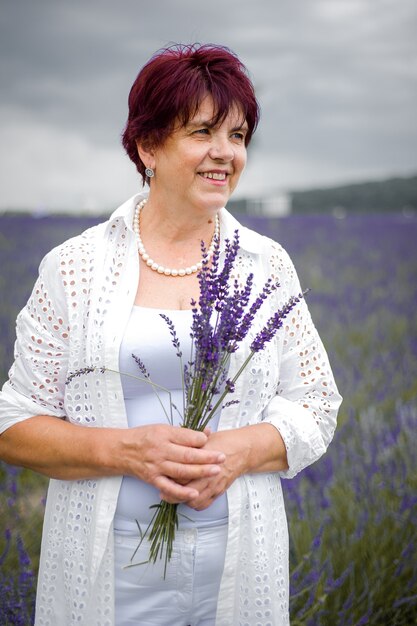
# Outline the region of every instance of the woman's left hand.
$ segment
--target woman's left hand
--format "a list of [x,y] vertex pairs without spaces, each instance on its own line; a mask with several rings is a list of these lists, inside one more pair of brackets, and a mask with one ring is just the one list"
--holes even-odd
[[196,510],[202,510],[208,507],[218,497],[224,493],[237,477],[246,471],[245,456],[245,438],[243,435],[243,429],[230,430],[211,433],[203,449],[211,449],[224,452],[226,456],[225,462],[221,466],[221,472],[214,477],[197,479],[188,483],[187,486],[195,489],[199,492],[199,496],[187,502],[187,505]]
[[191,481],[187,486],[194,488],[199,492],[199,496],[187,502],[188,506],[197,510],[202,510],[208,507],[219,496],[223,494],[234,481],[242,474],[253,472],[269,472],[280,471],[288,469],[286,448],[283,440],[278,430],[272,425],[267,422],[235,429],[218,431],[210,434],[207,442],[202,449],[211,449],[223,452],[227,458],[220,466],[220,472],[214,476]]

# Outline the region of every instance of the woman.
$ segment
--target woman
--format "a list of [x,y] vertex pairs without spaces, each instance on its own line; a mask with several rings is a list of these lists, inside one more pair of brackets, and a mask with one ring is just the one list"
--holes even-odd
[[[46,509],[37,597],[36,624],[55,626],[79,623],[102,625],[288,625],[288,538],[280,477],[291,477],[321,456],[332,438],[340,399],[323,347],[302,301],[273,341],[259,353],[237,382],[235,396],[240,400],[214,417],[208,432],[198,433],[167,423],[151,387],[107,370],[138,373],[131,354],[141,357],[156,383],[168,388],[177,404],[181,395],[181,379],[166,325],[158,313],[168,312],[175,325],[185,353],[190,349],[191,300],[199,297],[197,273],[201,259],[201,241],[211,242],[219,227],[221,245],[239,229],[240,248],[235,270],[239,280],[254,272],[256,295],[270,275],[282,285],[265,305],[265,319],[300,289],[292,262],[278,244],[239,225],[224,208],[245,166],[247,147],[258,122],[258,107],[248,73],[234,54],[221,46],[176,46],[156,54],[140,72],[130,92],[128,121],[123,137],[124,147],[150,189],[125,202],[106,222],[55,248],[41,263],[40,274],[29,302],[18,317],[16,359],[1,395],[0,455],[6,462],[26,466],[51,477]],[[148,547],[144,540],[134,560],[137,567],[123,568],[129,561],[150,518],[149,506],[161,499],[179,504],[180,520],[172,557],[164,578],[162,563],[145,564]],[[108,369],[75,377],[66,385],[67,374],[87,367],[104,365]],[[230,372],[237,371],[245,356],[243,348],[232,356]]]

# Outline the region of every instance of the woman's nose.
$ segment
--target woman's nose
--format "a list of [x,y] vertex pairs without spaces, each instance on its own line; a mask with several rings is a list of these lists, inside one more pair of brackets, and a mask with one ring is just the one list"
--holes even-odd
[[229,137],[215,136],[212,141],[209,152],[209,156],[214,160],[231,161],[234,157],[234,153],[233,146],[231,145]]

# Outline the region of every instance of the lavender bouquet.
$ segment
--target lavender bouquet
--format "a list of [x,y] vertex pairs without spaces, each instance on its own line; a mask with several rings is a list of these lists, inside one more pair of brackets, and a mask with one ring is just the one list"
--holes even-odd
[[[193,318],[191,330],[192,346],[190,360],[183,365],[181,347],[173,323],[167,315],[160,314],[168,326],[174,347],[179,358],[183,382],[184,404],[183,427],[203,432],[218,409],[239,402],[235,399],[224,403],[225,397],[234,392],[236,382],[255,354],[263,349],[281,327],[285,318],[305,294],[304,292],[290,298],[286,304],[269,318],[264,326],[255,336],[250,344],[249,352],[242,365],[232,378],[228,377],[230,359],[250,330],[260,308],[271,293],[279,287],[279,283],[274,282],[269,278],[253,302],[249,305],[253,283],[253,273],[249,274],[244,285],[240,286],[238,280],[233,278],[233,270],[239,247],[239,235],[236,229],[233,241],[225,240],[225,262],[220,268],[220,240],[216,239],[210,265],[205,247],[202,242],[203,265],[198,275],[200,293],[199,302],[191,301]],[[150,543],[149,562],[155,563],[158,558],[165,558],[165,572],[172,553],[173,544],[178,523],[178,505],[161,500],[159,504],[153,505],[155,512],[145,532],[139,527],[140,541],[128,568],[142,563],[131,563],[146,536]],[[142,375],[134,378],[147,381],[158,395],[158,390],[168,391],[153,383],[144,363],[138,356],[132,355]],[[96,370],[113,371],[105,367],[87,367],[69,375],[67,383],[74,377]],[[173,409],[179,410],[170,402],[171,416]]]
[[[249,305],[253,282],[253,274],[248,275],[245,284],[241,287],[236,279],[232,280],[233,269],[239,248],[239,235],[236,229],[233,241],[225,240],[225,259],[222,269],[219,265],[220,241],[216,240],[210,266],[206,259],[198,275],[200,291],[198,306],[196,301],[191,301],[193,319],[191,328],[192,348],[190,361],[183,365],[181,347],[172,321],[166,315],[160,314],[169,327],[173,345],[181,362],[181,369],[183,377],[184,411],[181,426],[203,432],[219,409],[239,401],[232,400],[223,404],[226,396],[234,392],[236,382],[256,352],[261,351],[282,325],[284,319],[305,294],[291,297],[282,309],[278,309],[251,341],[249,354],[232,379],[228,377],[230,358],[248,334],[257,313],[265,300],[280,285],[269,278],[257,298]],[[165,571],[171,556],[178,520],[177,504],[171,504],[163,501],[153,506],[155,512],[147,529],[141,536],[139,547],[146,536],[150,543],[149,561],[154,563],[165,555]],[[136,356],[132,354],[144,378],[150,381],[150,377],[143,362]],[[202,256],[206,258],[206,249],[202,243]]]

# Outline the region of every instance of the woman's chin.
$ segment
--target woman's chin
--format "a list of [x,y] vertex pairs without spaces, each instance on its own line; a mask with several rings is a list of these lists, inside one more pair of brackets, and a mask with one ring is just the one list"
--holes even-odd
[[213,210],[218,210],[226,205],[230,198],[232,193],[229,187],[228,189],[222,188],[218,188],[213,190],[208,194],[204,194],[204,198],[202,198],[201,203]]

